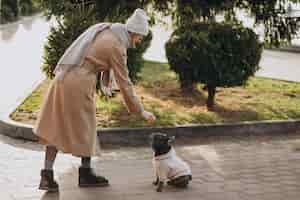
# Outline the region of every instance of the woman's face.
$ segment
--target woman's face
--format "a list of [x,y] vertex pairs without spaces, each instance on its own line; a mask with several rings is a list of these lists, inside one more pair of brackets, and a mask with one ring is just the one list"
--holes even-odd
[[142,35],[134,33],[131,33],[131,37],[132,41],[134,47],[141,42],[141,41],[143,37]]

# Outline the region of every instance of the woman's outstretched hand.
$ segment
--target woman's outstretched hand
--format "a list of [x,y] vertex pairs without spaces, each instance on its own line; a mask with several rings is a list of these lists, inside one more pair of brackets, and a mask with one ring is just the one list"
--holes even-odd
[[156,118],[153,113],[147,111],[143,111],[142,113],[142,117],[149,123],[151,124],[155,122],[156,120]]

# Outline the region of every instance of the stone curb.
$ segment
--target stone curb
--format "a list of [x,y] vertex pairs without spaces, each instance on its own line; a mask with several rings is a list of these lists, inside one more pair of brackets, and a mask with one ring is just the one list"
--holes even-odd
[[279,48],[266,48],[266,50],[277,51],[285,52],[294,53],[300,53],[300,46],[296,45],[292,45],[292,46],[283,47]]
[[[187,138],[199,139],[211,136],[248,136],[254,134],[279,134],[291,132],[295,132],[300,130],[300,119],[298,120],[278,120],[246,122],[213,124],[199,124],[182,126],[168,127],[158,127],[136,128],[107,128],[96,131],[98,132],[99,141],[104,144],[128,146],[135,146],[148,145],[148,136],[153,132],[163,132],[177,137],[182,139]],[[37,137],[32,133],[32,126],[23,124],[13,121],[10,119],[0,120],[0,133],[10,137],[33,141],[37,141]]]
[[0,133],[7,136],[14,138],[27,140],[32,141],[37,141],[38,138],[33,134],[32,130],[32,126],[25,124],[16,122],[10,119],[0,119]]

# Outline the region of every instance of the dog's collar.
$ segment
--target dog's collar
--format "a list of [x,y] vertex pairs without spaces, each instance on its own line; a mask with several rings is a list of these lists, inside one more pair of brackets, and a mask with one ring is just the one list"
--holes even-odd
[[171,148],[169,152],[165,154],[157,156],[155,156],[155,160],[164,160],[168,159],[172,157],[176,154],[173,148]]

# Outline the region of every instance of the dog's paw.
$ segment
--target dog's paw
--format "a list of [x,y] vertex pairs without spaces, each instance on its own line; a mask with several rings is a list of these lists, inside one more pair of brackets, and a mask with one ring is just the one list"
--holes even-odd
[[157,192],[161,192],[164,184],[162,181],[159,181],[158,184],[158,186],[156,190]]

